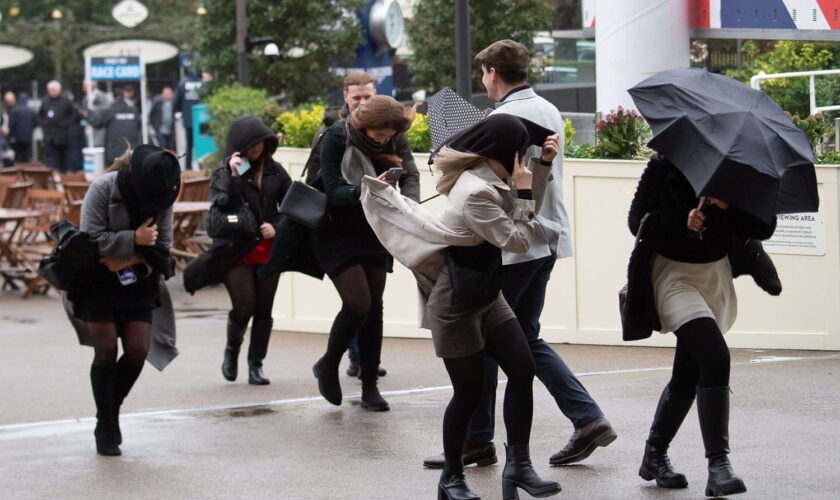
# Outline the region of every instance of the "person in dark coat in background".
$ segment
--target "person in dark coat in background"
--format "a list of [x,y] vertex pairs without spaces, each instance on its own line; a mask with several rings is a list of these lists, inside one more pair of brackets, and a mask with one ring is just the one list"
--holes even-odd
[[[98,264],[69,287],[67,296],[73,305],[73,316],[87,324],[94,348],[94,358],[90,372],[93,393],[97,408],[96,443],[98,453],[104,455],[120,455],[121,433],[119,427],[119,408],[139,376],[148,353],[154,311],[162,305],[160,290],[161,280],[172,276],[174,271],[169,253],[172,240],[172,205],[177,197],[180,185],[180,169],[176,157],[154,146],[142,145],[133,151],[129,149],[111,165],[108,172],[97,179],[86,194],[82,207],[80,228],[97,243],[100,259]],[[117,360],[117,339],[122,341],[123,355]]]
[[74,114],[68,134],[69,143],[68,152],[68,170],[74,172],[82,170],[84,161],[82,149],[85,143],[84,128],[82,121],[83,117],[81,110],[75,103],[73,93],[65,90],[64,94],[67,99],[74,103]]
[[[647,441],[639,475],[646,480],[656,480],[657,486],[667,488],[685,488],[688,484],[685,476],[674,469],[667,455],[668,448],[696,398],[698,414],[708,465],[707,496],[724,496],[747,491],[743,481],[734,474],[728,456],[730,450],[728,439],[730,354],[723,335],[734,323],[737,310],[737,300],[733,283],[733,265],[730,259],[733,248],[742,247],[745,241],[767,239],[774,233],[775,223],[767,225],[722,200],[710,197],[698,198],[689,182],[673,163],[661,156],[655,156],[649,162],[640,180],[630,208],[628,223],[634,236],[641,230],[642,236],[655,250],[650,275],[643,277],[651,282],[662,333],[674,332],[677,342],[671,379],[661,394]],[[627,286],[639,286],[631,281]]]
[[[253,317],[248,355],[250,385],[266,385],[271,382],[264,375],[262,369],[273,325],[272,310],[279,277],[277,273],[264,277],[258,276],[257,271],[260,266],[268,262],[278,219],[278,207],[291,185],[291,178],[282,166],[271,159],[278,145],[278,139],[272,131],[255,116],[246,115],[236,119],[229,129],[224,165],[212,172],[210,189],[212,202],[226,211],[246,203],[260,224],[259,233],[252,237],[233,240],[215,238],[209,250],[189,263],[184,272],[185,289],[191,293],[205,286],[223,282],[231,298],[232,308],[229,315],[222,373],[225,379],[233,382],[237,377],[239,352],[249,322]],[[246,159],[251,168],[239,173]]]
[[47,83],[47,96],[43,102],[39,111],[40,124],[43,130],[45,150],[47,165],[64,174],[69,168],[70,162],[69,152],[70,146],[70,132],[74,119],[77,119],[78,114],[72,102],[63,96],[61,84],[54,80]]
[[338,375],[340,360],[353,338],[359,336],[362,389],[362,407],[372,411],[389,411],[389,406],[378,390],[377,383],[383,332],[383,297],[387,273],[392,272],[393,259],[380,243],[366,219],[359,199],[361,178],[367,174],[385,180],[390,167],[402,167],[395,177],[387,177],[388,183],[400,184],[401,194],[416,200],[419,195],[419,182],[399,182],[412,172],[411,166],[396,154],[397,139],[409,128],[415,116],[414,109],[406,108],[392,98],[385,96],[372,96],[366,104],[356,108],[348,121],[338,121],[331,126],[321,143],[320,173],[330,205],[329,215],[322,226],[311,233],[314,253],[323,270],[328,274],[341,298],[342,306],[332,325],[326,352],[313,368],[322,396],[332,404],[341,405],[342,395]]
[[109,165],[128,148],[132,148],[140,143],[141,127],[141,116],[139,111],[134,105],[131,99],[134,94],[133,88],[126,86],[116,96],[115,102],[105,111],[89,113],[88,118],[92,126],[106,128],[105,165]]
[[175,151],[175,130],[173,92],[171,87],[167,86],[162,89],[160,94],[153,99],[149,115],[149,121],[154,131],[159,146],[165,149]]
[[[82,95],[80,112],[85,119],[90,112],[98,112],[103,111],[112,105],[113,100],[109,94],[99,89],[97,83],[86,80],[82,82]],[[100,128],[92,127],[93,143],[89,146],[96,147],[105,147],[105,128]]]
[[8,140],[15,154],[15,161],[21,163],[29,162],[31,157],[33,131],[38,125],[38,116],[36,112],[28,107],[28,95],[22,91],[16,100],[13,93],[8,91],[5,98],[11,107],[8,112],[9,120],[8,126],[9,130]]

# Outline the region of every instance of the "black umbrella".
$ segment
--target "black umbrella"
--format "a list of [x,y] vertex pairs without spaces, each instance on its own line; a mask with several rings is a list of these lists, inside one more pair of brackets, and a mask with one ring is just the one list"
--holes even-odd
[[816,212],[819,206],[813,152],[806,136],[765,93],[751,88],[736,80],[698,68],[682,68],[659,72],[628,90],[638,109],[651,127],[654,136],[648,145],[674,163],[688,179],[698,196],[712,196],[727,202],[769,223],[777,213]]
[[429,128],[434,150],[436,149],[451,136],[479,122],[485,116],[481,111],[462,97],[449,87],[445,87],[427,99],[428,106]]

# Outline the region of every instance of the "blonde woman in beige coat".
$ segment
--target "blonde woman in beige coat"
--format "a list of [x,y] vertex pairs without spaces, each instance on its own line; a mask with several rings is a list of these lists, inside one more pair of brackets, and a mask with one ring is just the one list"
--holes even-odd
[[[445,465],[438,484],[438,499],[471,499],[480,498],[466,485],[461,458],[470,418],[479,401],[483,380],[483,356],[491,355],[508,376],[504,405],[504,417],[508,440],[507,459],[502,481],[504,499],[518,498],[517,487],[539,498],[560,492],[559,483],[541,480],[532,468],[528,448],[533,407],[532,390],[534,363],[521,327],[500,292],[501,251],[526,252],[534,237],[534,213],[541,199],[551,162],[559,150],[559,137],[552,132],[529,121],[512,115],[500,114],[491,116],[449,140],[435,157],[435,165],[443,174],[436,189],[447,196],[447,204],[440,217],[435,217],[372,178],[365,178],[362,201],[369,222],[384,245],[393,256],[415,272],[421,293],[425,300],[425,326],[431,329],[436,354],[442,358],[453,385],[454,393],[444,415],[443,430]],[[521,159],[527,147],[533,144],[542,145],[541,157],[532,159],[528,169]]]

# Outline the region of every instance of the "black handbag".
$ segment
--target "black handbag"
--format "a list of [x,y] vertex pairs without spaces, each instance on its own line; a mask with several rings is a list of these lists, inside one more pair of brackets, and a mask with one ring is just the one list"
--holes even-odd
[[501,290],[502,262],[500,249],[487,242],[471,247],[453,246],[448,247],[446,255],[446,263],[453,292],[456,298],[470,306],[479,307],[488,305],[497,298]]
[[[619,311],[621,320],[622,334],[623,341],[641,340],[650,337],[654,329],[658,329],[658,318],[651,317],[645,318],[645,312],[655,315],[659,314],[655,311],[640,311],[632,315],[630,304],[635,301],[628,300],[629,294],[653,294],[652,285],[649,280],[644,284],[650,289],[631,291],[629,287],[629,281],[618,292]],[[643,235],[645,222],[651,213],[646,213],[642,218],[637,232],[631,263],[636,256],[643,267],[639,272],[650,277],[652,252]]]
[[244,202],[233,208],[224,209],[215,203],[212,204],[207,215],[207,233],[211,238],[226,239],[238,239],[253,238],[258,235],[259,226],[255,216],[247,203]]
[[293,181],[280,205],[278,213],[287,217],[309,228],[316,229],[321,225],[327,210],[328,199],[326,194],[317,189],[299,181]]

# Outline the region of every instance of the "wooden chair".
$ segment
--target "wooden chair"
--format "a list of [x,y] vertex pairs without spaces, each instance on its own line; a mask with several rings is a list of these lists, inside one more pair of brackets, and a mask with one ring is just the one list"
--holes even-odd
[[47,167],[39,166],[20,166],[20,174],[25,182],[33,182],[33,189],[40,190],[49,190],[53,191],[57,190],[57,185],[55,179],[53,170]]
[[62,185],[71,182],[87,182],[86,175],[84,171],[79,171],[77,172],[73,172],[69,173],[59,174],[60,182],[61,180]]
[[67,202],[82,201],[84,198],[91,183],[86,181],[82,181],[80,182],[67,182],[63,183],[64,191]]
[[203,170],[183,170],[181,173],[182,180],[186,178],[200,178],[209,177],[207,172]]
[[181,189],[179,195],[178,201],[208,201],[209,197],[210,177],[199,177],[191,178],[182,176],[181,183]]
[[32,182],[16,182],[7,186],[4,199],[1,208],[20,209],[24,208],[26,197],[29,191],[33,186]]
[[0,176],[4,177],[11,177],[17,179],[18,181],[21,180],[19,169],[16,167],[2,167],[0,170]]
[[14,184],[17,181],[15,177],[2,175],[4,176],[0,176],[0,207],[3,207],[7,191],[10,185]]
[[[64,193],[60,191],[40,190],[33,189],[28,192],[25,204],[26,209],[34,213],[33,217],[27,218],[22,225],[21,243],[25,245],[41,242],[52,242],[49,238],[49,231],[51,224],[64,218]],[[44,239],[40,240],[42,235]]]

